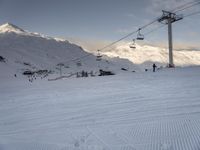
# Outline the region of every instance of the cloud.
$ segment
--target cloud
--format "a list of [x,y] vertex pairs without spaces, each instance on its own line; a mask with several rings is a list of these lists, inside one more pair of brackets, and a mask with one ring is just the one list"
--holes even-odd
[[199,36],[199,34],[198,33],[193,31],[189,31],[187,34],[189,38],[198,38]]
[[132,26],[131,28],[127,29],[124,28],[120,29],[117,30],[116,33],[123,34],[128,34],[138,29],[140,27]]
[[[200,51],[200,44],[197,42],[189,42],[177,41],[173,43],[173,49],[175,50],[179,50],[179,51],[183,50],[194,51],[198,50],[196,51]],[[152,42],[154,43],[148,42],[144,42],[144,44],[151,46],[163,48],[168,49],[168,41],[161,41],[157,42]]]
[[[136,22],[140,22],[136,25],[137,24],[128,27],[120,28],[115,31],[115,33],[119,34],[123,35],[122,36],[130,33],[137,30],[143,26],[147,24],[153,20],[148,19],[144,18],[146,19],[141,19],[138,21]],[[159,26],[158,25],[158,24],[152,24],[148,29],[152,30],[151,29]],[[146,30],[145,28],[144,30]]]
[[72,38],[67,38],[67,40],[78,45],[79,45],[85,50],[89,52],[97,52],[97,50],[102,48],[107,45],[111,43],[113,41],[105,41],[101,40],[103,41],[97,40],[88,39]]
[[178,8],[178,7],[183,5],[186,4],[197,1],[195,0],[150,0],[150,5],[146,8],[146,12],[149,13],[156,15],[157,15],[161,14],[162,10],[165,10],[170,11],[176,9],[174,8]]
[[137,18],[137,16],[136,15],[132,13],[127,13],[129,14],[125,14],[124,16],[130,18]]
[[[74,43],[83,47],[86,51],[91,52],[97,52],[97,50],[102,48],[107,45],[113,42],[114,41],[108,41],[92,40],[76,38],[68,38],[66,39],[73,43]],[[178,41],[174,42],[174,50],[186,50],[191,51],[196,50],[200,50],[200,44],[197,42],[187,42]],[[136,44],[143,45],[151,46],[156,47],[163,49],[168,49],[168,41],[161,41],[153,42],[149,42],[145,40],[146,41],[140,42],[136,42]],[[131,41],[132,40],[127,40],[129,41],[122,41],[113,46],[106,49],[101,52],[107,52],[107,51],[116,49],[116,47],[119,47],[124,46],[128,48]]]

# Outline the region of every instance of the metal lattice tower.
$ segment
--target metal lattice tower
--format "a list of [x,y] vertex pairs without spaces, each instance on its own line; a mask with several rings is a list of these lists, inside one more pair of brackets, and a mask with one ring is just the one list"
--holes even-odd
[[162,10],[163,14],[158,20],[158,22],[160,22],[168,25],[168,32],[169,48],[169,63],[168,67],[175,67],[173,61],[173,48],[172,33],[172,23],[173,23],[182,19],[183,19],[183,16],[181,15],[177,15],[174,13],[166,11],[163,10],[163,12]]

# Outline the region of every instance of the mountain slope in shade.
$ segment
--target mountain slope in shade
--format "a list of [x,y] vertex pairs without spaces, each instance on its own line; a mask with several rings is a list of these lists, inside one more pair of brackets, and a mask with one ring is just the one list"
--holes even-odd
[[[116,58],[114,59],[107,58],[100,61],[96,61],[96,56],[87,52],[86,52],[79,46],[71,43],[66,40],[48,37],[37,33],[32,33],[24,30],[12,24],[6,23],[0,27],[0,56],[6,57],[7,63],[5,63],[19,72],[22,72],[22,70],[27,70],[27,69],[31,70],[46,69],[55,71],[58,70],[57,64],[62,63],[64,64],[63,69],[63,73],[73,73],[79,71],[85,70],[90,71],[96,71],[100,69],[105,69],[109,70],[110,69],[115,71],[120,69],[121,67],[132,68],[131,70],[134,70],[134,65],[130,62],[126,60]],[[76,58],[82,58],[80,60]],[[88,55],[91,56],[84,57]]]

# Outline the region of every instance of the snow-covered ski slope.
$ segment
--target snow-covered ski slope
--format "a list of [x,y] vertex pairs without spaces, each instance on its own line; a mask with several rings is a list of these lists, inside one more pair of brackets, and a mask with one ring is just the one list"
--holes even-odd
[[0,55],[6,59],[7,68],[10,68],[16,72],[14,73],[21,74],[25,70],[30,70],[34,71],[38,70],[45,69],[53,71],[57,71],[57,65],[61,63],[63,64],[63,72],[67,74],[69,73],[73,73],[84,70],[88,71],[96,71],[100,69],[109,70],[116,72],[120,71],[122,67],[131,69],[130,71],[138,69],[136,65],[135,67],[132,62],[124,59],[114,58],[114,59],[106,57],[103,58],[102,61],[97,61],[96,56],[92,54],[85,51],[79,46],[69,42],[66,40],[50,37],[37,33],[26,31],[10,23],[5,24],[0,26]]
[[191,67],[187,68],[163,69],[155,73],[151,72],[141,73],[122,73],[115,76],[82,78],[61,80],[48,82],[43,80],[37,80],[33,83],[12,77],[8,80],[1,80],[0,89],[0,150],[200,150],[200,67]]

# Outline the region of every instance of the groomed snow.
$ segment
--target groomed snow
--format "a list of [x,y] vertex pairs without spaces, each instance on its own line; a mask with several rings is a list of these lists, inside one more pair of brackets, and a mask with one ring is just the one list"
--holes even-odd
[[113,76],[104,77],[74,78],[64,80],[52,81],[37,80],[31,83],[18,77],[1,77],[0,92],[0,150],[200,150],[200,67],[191,67],[187,68],[164,69],[154,73],[150,72],[142,73],[123,73]]

